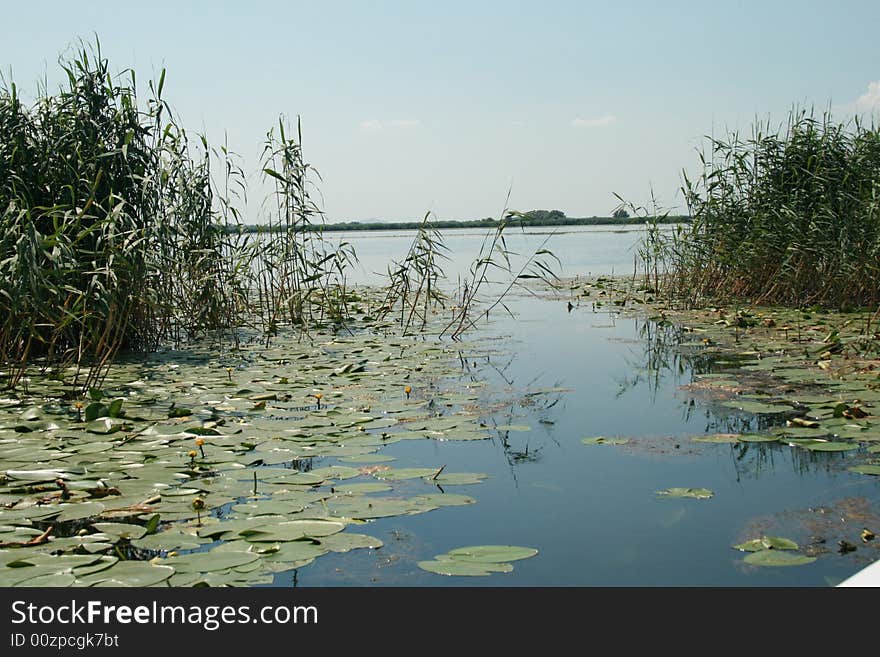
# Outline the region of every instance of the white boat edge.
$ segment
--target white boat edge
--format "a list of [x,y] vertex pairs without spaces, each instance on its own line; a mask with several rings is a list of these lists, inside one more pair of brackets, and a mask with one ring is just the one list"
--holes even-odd
[[880,587],[880,560],[877,561],[861,570],[837,585],[839,587]]

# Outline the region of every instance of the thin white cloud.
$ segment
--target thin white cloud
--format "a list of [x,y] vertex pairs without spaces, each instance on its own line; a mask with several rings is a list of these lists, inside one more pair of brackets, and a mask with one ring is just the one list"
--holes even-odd
[[873,81],[868,84],[868,90],[855,101],[854,105],[857,112],[870,112],[876,110],[880,110],[880,81]]
[[382,124],[379,120],[374,119],[362,121],[359,125],[361,129],[367,131],[377,131],[382,129]]
[[380,131],[387,128],[406,128],[421,126],[421,121],[417,119],[399,119],[384,121],[376,119],[361,121],[359,125],[362,131],[373,132]]
[[609,126],[613,124],[617,121],[617,117],[614,115],[607,115],[597,118],[589,118],[585,119],[581,118],[576,118],[571,121],[571,126],[578,128],[600,128]]

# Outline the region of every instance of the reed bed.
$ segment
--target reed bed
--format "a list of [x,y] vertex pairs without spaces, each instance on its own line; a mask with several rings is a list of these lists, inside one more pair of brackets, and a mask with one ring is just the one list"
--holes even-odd
[[5,384],[14,387],[29,362],[39,358],[45,368],[87,363],[84,373],[74,375],[73,387],[83,389],[95,384],[120,348],[155,348],[159,341],[224,325],[230,317],[230,289],[221,281],[220,246],[225,234],[213,214],[208,154],[196,154],[185,131],[177,125],[162,97],[165,74],[149,85],[150,96],[143,106],[138,101],[134,71],[113,76],[97,42],[61,64],[67,81],[54,95],[42,87],[34,104],[25,107],[13,82],[0,87],[0,331],[0,359],[8,365]]
[[[41,87],[33,104],[25,106],[13,81],[0,86],[0,360],[5,365],[0,386],[14,389],[29,365],[69,376],[71,396],[97,386],[120,350],[145,350],[205,337],[236,344],[236,327],[260,324],[268,336],[280,322],[299,323],[315,319],[315,301],[323,314],[338,319],[345,313],[344,268],[354,254],[345,244],[329,250],[320,234],[302,234],[300,229],[321,214],[309,195],[309,166],[303,161],[300,140],[287,137],[282,121],[278,139],[270,132],[266,143],[265,174],[276,180],[274,223],[278,230],[256,239],[235,229],[241,225],[241,203],[246,201],[245,176],[229,148],[212,149],[203,135],[192,139],[179,124],[162,95],[166,73],[148,84],[149,98],[140,102],[134,70],[113,75],[97,41],[61,63],[67,80],[56,93]],[[219,162],[220,176],[211,170]]]
[[710,155],[701,155],[702,173],[693,181],[685,175],[682,189],[693,221],[670,232],[661,232],[651,225],[641,251],[650,283],[662,287],[671,298],[692,306],[713,300],[835,308],[877,307],[880,290],[880,130],[857,121],[838,123],[827,113],[818,118],[802,110],[794,110],[783,127],[774,130],[767,122],[755,124],[748,139],[736,133],[710,141]]

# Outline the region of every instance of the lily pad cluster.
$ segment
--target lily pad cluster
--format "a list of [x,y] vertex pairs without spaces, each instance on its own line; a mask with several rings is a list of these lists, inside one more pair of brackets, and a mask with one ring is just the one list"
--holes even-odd
[[250,585],[271,582],[275,573],[302,567],[328,552],[381,548],[381,539],[349,530],[377,518],[425,513],[444,507],[474,504],[475,498],[445,490],[447,486],[476,485],[487,475],[447,471],[441,462],[422,468],[391,468],[381,449],[394,442],[413,439],[480,440],[490,435],[463,406],[477,401],[478,394],[462,387],[444,389],[439,383],[458,373],[451,352],[436,342],[363,333],[349,335],[317,334],[312,342],[280,338],[269,348],[256,339],[224,357],[210,346],[153,354],[145,360],[115,364],[104,383],[83,402],[69,397],[75,370],[31,376],[28,389],[0,398],[0,586],[141,586]]
[[803,565],[814,562],[817,558],[798,553],[799,547],[795,541],[781,537],[763,536],[757,539],[752,539],[732,547],[735,549],[749,553],[742,562],[755,566],[773,566],[777,567]]

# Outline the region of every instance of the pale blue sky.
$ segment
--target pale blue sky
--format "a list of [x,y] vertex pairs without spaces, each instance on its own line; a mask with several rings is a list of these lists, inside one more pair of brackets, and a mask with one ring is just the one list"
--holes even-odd
[[781,120],[793,103],[835,108],[837,116],[880,109],[880,1],[646,2],[280,2],[153,2],[145,3],[99,2],[4,2],[0,65],[26,93],[45,74],[52,88],[59,82],[57,56],[77,40],[97,33],[114,69],[135,68],[141,81],[167,67],[165,96],[191,131],[203,131],[217,144],[227,131],[230,147],[244,156],[247,169],[256,172],[262,139],[280,114],[302,115],[306,156],[325,178],[321,186],[329,220],[414,218],[431,209],[441,218],[459,219],[498,215],[510,186],[513,209],[561,209],[571,216],[607,214],[617,205],[613,193],[644,203],[652,186],[663,204],[675,206],[681,168],[695,168],[701,136],[731,128],[747,129],[756,115]]

